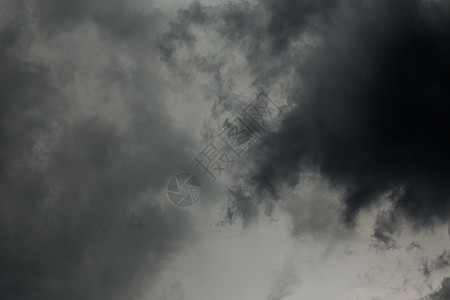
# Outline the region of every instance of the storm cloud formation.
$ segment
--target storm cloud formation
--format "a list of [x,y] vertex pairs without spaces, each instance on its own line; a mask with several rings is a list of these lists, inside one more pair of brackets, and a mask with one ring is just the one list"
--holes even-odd
[[[2,5],[0,35],[0,223],[0,299],[135,299],[142,296],[142,288],[181,245],[193,236],[189,228],[189,216],[178,211],[160,206],[156,198],[166,183],[166,178],[188,158],[175,146],[190,143],[172,128],[160,95],[162,85],[147,64],[157,64],[148,59],[158,19],[123,1],[96,2],[94,6],[88,1],[43,1],[37,2],[7,1]],[[137,50],[127,45],[139,46]]]
[[325,34],[324,42],[314,54],[298,66],[297,72],[303,81],[301,97],[295,97],[296,108],[284,119],[282,129],[268,138],[265,142],[267,156],[261,159],[262,166],[255,179],[263,185],[272,184],[297,176],[302,165],[313,165],[334,184],[345,187],[346,221],[351,223],[360,209],[368,206],[387,192],[394,203],[396,211],[403,212],[417,224],[429,224],[434,217],[445,222],[450,214],[449,161],[450,103],[450,35],[449,10],[439,9],[439,4],[426,4],[420,1],[381,1],[360,6],[352,19]]
[[[344,190],[344,222],[353,224],[360,210],[369,207],[383,196],[393,203],[393,218],[400,213],[417,226],[430,225],[435,221],[447,221],[450,214],[449,161],[450,103],[450,63],[448,55],[450,48],[449,8],[445,1],[424,1],[414,0],[390,1],[295,1],[274,1],[248,2],[211,7],[194,4],[187,8],[164,40],[166,59],[184,45],[191,47],[197,42],[195,33],[188,26],[194,26],[215,31],[227,41],[229,47],[243,52],[252,75],[254,87],[267,89],[283,79],[290,84],[286,91],[286,96],[292,108],[283,118],[281,128],[266,137],[257,152],[257,169],[250,172],[248,181],[261,191],[267,190],[274,195],[286,185],[293,186],[297,184],[303,171],[318,170],[331,185]],[[173,34],[181,23],[186,35],[177,36]],[[235,193],[236,201],[250,201]],[[247,209],[252,206],[247,203],[239,206]]]
[[[261,202],[266,205],[264,213],[271,217],[279,203],[288,213],[290,234],[303,239],[305,233],[314,233],[312,252],[321,256],[320,247],[327,253],[345,247],[345,260],[359,254],[362,262],[364,250],[351,248],[355,232],[343,225],[354,225],[363,210],[383,202],[389,204],[376,216],[370,237],[375,239],[375,249],[392,253],[407,244],[411,256],[429,246],[393,238],[405,219],[420,228],[450,221],[450,194],[450,8],[446,1],[405,0],[358,1],[298,0],[223,1],[217,4],[188,3],[181,9],[168,12],[148,1],[102,0],[48,0],[40,1],[4,0],[0,14],[0,293],[1,299],[154,299],[147,293],[163,270],[170,277],[169,263],[181,249],[197,238],[192,215],[160,201],[168,178],[181,169],[196,170],[190,150],[198,148],[188,126],[196,114],[189,115],[190,95],[209,98],[213,117],[239,109],[246,103],[237,94],[243,91],[276,91],[287,101],[279,126],[259,140],[258,148],[249,149],[249,159],[241,163],[227,190],[230,198],[222,228],[237,218],[246,226],[259,217]],[[299,279],[294,263],[286,265],[268,288],[267,299],[283,299],[293,295],[300,282],[309,282],[309,289],[316,289],[306,276]],[[449,252],[445,249],[434,261],[424,263],[423,275],[429,277],[449,269]],[[220,272],[221,255],[229,258],[231,267],[242,267],[235,255],[223,255],[228,248],[215,240],[217,252],[218,263],[213,275]],[[447,299],[450,282],[448,277],[429,299]],[[171,280],[170,296],[184,298],[183,284]],[[247,253],[260,265],[257,242]],[[183,104],[180,117],[168,107]],[[200,271],[204,263],[195,254],[197,265],[192,268]],[[183,101],[169,103],[179,93]],[[215,283],[213,276],[200,277]],[[186,294],[196,295],[188,285]],[[251,274],[252,259],[246,270]]]

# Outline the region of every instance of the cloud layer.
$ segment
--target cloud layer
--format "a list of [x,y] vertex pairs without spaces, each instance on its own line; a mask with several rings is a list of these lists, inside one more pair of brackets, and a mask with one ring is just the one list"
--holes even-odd
[[[450,163],[448,157],[449,144],[446,138],[450,129],[448,118],[449,106],[449,38],[448,8],[443,2],[405,1],[367,1],[343,3],[332,1],[264,1],[260,3],[234,4],[212,7],[195,4],[186,10],[181,19],[186,30],[194,25],[215,30],[223,38],[227,39],[231,48],[244,53],[253,78],[254,87],[268,89],[284,80],[290,82],[287,97],[294,108],[286,115],[279,130],[265,138],[258,161],[259,167],[250,177],[259,189],[274,191],[285,184],[297,184],[302,170],[318,170],[332,185],[345,190],[344,202],[346,206],[344,218],[348,224],[352,224],[360,210],[369,206],[387,194],[395,205],[394,211],[403,213],[416,225],[430,225],[434,220],[447,221],[450,213],[447,169]],[[170,34],[164,44],[174,46],[176,41],[182,44],[187,41],[195,43],[195,35],[192,31],[181,38]]]
[[164,83],[156,72],[159,62],[155,46],[156,33],[163,17],[150,7],[124,1],[103,2],[77,1],[54,1],[32,2],[11,1],[3,3],[4,15],[0,29],[0,144],[0,279],[0,294],[2,299],[136,299],[142,296],[142,288],[181,247],[196,235],[191,231],[189,215],[160,204],[159,198],[169,176],[190,162],[190,157],[182,150],[189,148],[189,141],[183,133],[173,128],[171,118],[164,105]]
[[[216,282],[209,274],[225,277],[240,266],[246,275],[266,267],[259,262],[277,250],[276,265],[295,242],[302,239],[309,241],[303,251],[316,254],[315,263],[335,249],[345,249],[338,262],[325,261],[330,270],[317,270],[318,279],[324,272],[334,279],[345,259],[361,259],[351,272],[366,279],[369,291],[373,273],[381,274],[383,270],[369,270],[361,276],[359,267],[373,267],[365,261],[368,246],[391,255],[391,261],[403,262],[395,256],[406,248],[410,258],[429,246],[395,238],[407,220],[419,230],[450,221],[449,155],[450,109],[450,10],[445,1],[400,0],[396,1],[261,0],[204,4],[196,2],[166,11],[147,1],[132,0],[94,1],[75,0],[15,1],[4,1],[0,18],[0,295],[5,299],[145,299],[162,270],[177,273],[168,267],[176,254],[197,238],[192,214],[173,208],[162,199],[167,178],[182,169],[194,170],[191,149],[199,149],[190,126],[205,117],[196,111],[211,107],[211,119],[220,126],[221,118],[243,108],[246,99],[261,91],[286,100],[279,126],[266,134],[231,174],[226,221],[242,220],[244,225],[252,225],[262,212],[276,222],[278,207],[291,217],[280,222],[289,235],[280,240],[287,245],[275,245],[256,229],[257,242],[213,238],[202,243],[206,248],[213,239],[214,249],[247,249],[248,267],[241,265],[234,254],[213,251],[210,258],[216,268],[208,269],[194,252],[194,264],[179,257],[185,275],[195,268],[209,270],[202,275],[211,282],[211,291],[185,291],[182,283],[176,282],[168,295],[210,295]],[[268,287],[267,299],[295,297],[295,289],[305,280],[304,296],[319,285],[305,274],[299,280],[295,263],[287,263]],[[449,253],[447,249],[429,263],[424,257],[422,273],[425,279],[448,269]],[[358,240],[359,228],[346,226],[356,224],[374,207],[379,211],[362,242]],[[448,277],[430,299],[448,298]],[[195,97],[207,99],[205,108],[192,105]],[[221,273],[222,256],[231,260],[226,273]],[[207,210],[218,204],[214,200],[204,204]],[[409,286],[406,275],[397,288]],[[367,292],[362,287],[354,293],[363,295]],[[340,295],[355,289],[347,286]],[[172,100],[177,94],[183,101]],[[353,242],[359,249],[349,249]],[[234,282],[244,285],[237,276]]]

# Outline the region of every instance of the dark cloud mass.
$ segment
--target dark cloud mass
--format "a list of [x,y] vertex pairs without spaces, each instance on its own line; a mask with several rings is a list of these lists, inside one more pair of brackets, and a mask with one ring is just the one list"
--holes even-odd
[[261,186],[274,185],[296,177],[301,168],[312,166],[318,169],[333,184],[345,187],[346,221],[351,223],[360,209],[367,207],[386,192],[395,204],[396,212],[403,212],[417,224],[429,224],[435,218],[442,221],[448,220],[450,212],[449,168],[450,98],[450,33],[449,12],[432,3],[417,1],[380,1],[359,6],[347,20],[341,20],[325,33],[322,45],[302,63],[297,64],[297,75],[302,79],[304,88],[293,99],[296,106],[283,121],[281,130],[265,140],[265,155],[261,159],[261,169],[254,177]]
[[[431,225],[435,220],[447,221],[450,214],[449,166],[450,100],[450,42],[449,9],[445,1],[423,1],[413,0],[391,1],[301,1],[283,0],[252,3],[246,2],[215,7],[208,7],[197,4],[192,4],[172,27],[162,45],[170,45],[172,55],[189,40],[189,48],[195,43],[195,35],[188,25],[196,24],[217,31],[234,50],[243,51],[252,74],[254,87],[269,90],[272,85],[284,81],[291,83],[286,96],[293,108],[283,119],[281,128],[266,137],[258,151],[257,168],[251,172],[249,182],[273,195],[284,186],[297,184],[303,170],[318,170],[331,185],[344,190],[344,221],[351,225],[361,209],[369,207],[381,197],[389,199],[394,205],[391,222],[400,212],[416,225]],[[182,37],[173,36],[181,22],[186,31]],[[247,198],[235,193],[237,202]],[[236,206],[248,208],[250,204]]]

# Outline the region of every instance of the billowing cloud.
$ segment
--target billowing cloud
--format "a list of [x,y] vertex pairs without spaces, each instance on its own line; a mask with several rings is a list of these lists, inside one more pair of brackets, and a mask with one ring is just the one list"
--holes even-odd
[[303,63],[298,65],[297,71],[303,82],[301,96],[293,98],[296,106],[284,120],[282,129],[266,140],[266,156],[261,158],[262,167],[257,175],[257,180],[262,183],[276,184],[297,175],[301,167],[310,166],[317,168],[334,184],[345,187],[346,221],[352,222],[360,209],[368,206],[384,194],[389,193],[397,211],[404,213],[418,224],[429,224],[434,217],[444,221],[449,217],[449,192],[447,188],[448,144],[445,137],[449,131],[448,114],[448,90],[449,62],[446,54],[449,50],[448,19],[446,13],[414,1],[404,1],[393,3],[382,2],[360,7],[356,15],[344,24],[340,23],[326,34],[322,46]]
[[[373,1],[281,0],[163,3],[134,0],[93,1],[75,0],[15,1],[4,1],[0,15],[0,270],[0,295],[6,299],[131,299],[159,298],[195,299],[230,294],[271,299],[313,298],[318,295],[347,299],[350,294],[356,297],[422,297],[430,293],[449,266],[449,256],[439,223],[448,223],[450,212],[449,165],[450,34],[449,9],[445,1]],[[212,133],[237,113],[262,90],[281,106],[280,123],[268,130],[231,170],[225,180],[230,202],[208,190],[209,198],[193,211],[176,210],[163,197],[168,177],[183,169],[201,174],[191,156]],[[446,299],[447,278],[429,299]],[[423,227],[439,231],[433,237],[414,235]],[[336,284],[325,291],[321,277]],[[194,247],[186,249],[200,234],[204,238]],[[225,222],[218,216],[225,205]],[[243,232],[236,225],[235,220],[242,220]],[[220,236],[212,224],[219,224]]]
[[189,164],[190,158],[183,149],[189,148],[190,142],[183,133],[173,128],[171,118],[164,105],[164,85],[156,73],[159,61],[155,52],[156,29],[161,23],[150,6],[145,10],[125,2],[54,1],[34,2],[8,1],[1,6],[8,12],[2,19],[0,31],[0,107],[0,179],[0,259],[1,273],[0,294],[3,299],[136,299],[142,296],[142,288],[181,247],[195,236],[190,227],[189,215],[161,204],[159,198],[169,176],[184,165]]
[[[226,39],[230,48],[244,55],[253,80],[253,87],[269,89],[282,82],[290,82],[285,93],[292,108],[283,118],[281,128],[266,137],[258,151],[257,168],[249,172],[249,182],[261,190],[269,190],[273,195],[285,185],[296,186],[303,171],[318,170],[331,185],[344,190],[344,221],[351,225],[361,209],[369,207],[381,198],[388,199],[393,203],[392,221],[401,214],[418,226],[432,224],[434,220],[447,221],[450,213],[447,171],[449,165],[447,135],[450,129],[447,116],[449,112],[448,95],[449,61],[446,54],[449,50],[448,10],[443,2],[405,1],[367,1],[343,3],[332,1],[264,1],[237,3],[212,7],[193,4],[183,13],[163,44],[171,46],[171,54],[178,48],[192,47],[198,42],[193,26],[210,29]],[[181,23],[186,33],[181,37],[173,35]]]

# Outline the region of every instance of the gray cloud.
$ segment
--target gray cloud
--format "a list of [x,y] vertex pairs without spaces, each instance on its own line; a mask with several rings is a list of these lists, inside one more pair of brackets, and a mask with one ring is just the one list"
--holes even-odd
[[433,263],[435,269],[439,270],[444,269],[450,267],[450,251],[444,250],[443,253],[440,254]]
[[[190,227],[189,215],[160,204],[157,199],[171,174],[191,162],[186,151],[190,143],[183,133],[174,129],[162,98],[163,88],[155,70],[158,62],[154,50],[157,28],[162,21],[155,12],[144,13],[127,2],[51,1],[24,3],[17,1],[5,6],[13,16],[2,20],[0,31],[0,143],[0,267],[0,294],[3,299],[137,299],[142,297],[143,287],[148,288],[148,282],[181,247],[195,236]],[[97,38],[80,34],[80,30],[88,33],[98,31]],[[59,41],[75,46],[65,48]],[[100,60],[96,60],[97,51],[101,52]],[[76,52],[88,48],[93,52]]]
[[283,269],[277,277],[275,281],[272,285],[269,295],[267,299],[270,300],[279,300],[284,299],[292,294],[293,287],[301,284],[295,273],[292,263],[288,261],[285,265]]
[[[279,84],[291,109],[283,118],[280,128],[266,136],[229,193],[231,199],[225,218],[230,222],[240,217],[247,226],[259,214],[259,204],[265,205],[265,214],[271,215],[278,204],[289,212],[292,218],[292,232],[296,235],[311,234],[316,242],[344,240],[353,233],[341,224],[354,224],[362,209],[373,207],[382,196],[392,205],[394,210],[377,215],[373,236],[379,249],[389,249],[398,245],[393,237],[405,218],[419,227],[448,221],[448,117],[448,13],[439,2],[425,4],[421,1],[351,1],[256,1],[232,2],[209,6],[195,2],[180,11],[174,20],[145,1],[47,1],[6,1],[0,16],[0,106],[0,295],[7,299],[140,299],[144,288],[185,244],[195,238],[189,214],[161,205],[158,198],[171,174],[182,169],[194,169],[188,150],[193,146],[186,129],[175,129],[165,104],[166,82],[160,78],[161,58],[173,73],[187,82],[206,77],[199,87],[206,96],[218,101],[212,116],[240,108],[244,102],[231,92],[238,83],[227,59],[235,54],[243,56],[251,89],[267,91]],[[273,285],[268,299],[281,299],[288,295],[294,283],[289,269]],[[223,51],[210,56],[198,52],[208,31],[224,44]],[[424,262],[424,273],[448,267],[448,253],[444,253],[430,264]],[[446,279],[441,290],[429,297],[445,298]],[[319,173],[321,183],[308,181]],[[174,293],[181,299],[185,293],[179,288]],[[341,195],[344,202],[335,201]]]
[[434,259],[430,260],[425,258],[422,258],[422,273],[425,277],[428,280],[433,273],[444,270],[450,267],[450,254],[448,250],[444,250],[443,252]]
[[[295,84],[288,98],[294,108],[285,116],[280,130],[266,137],[260,150],[257,170],[251,172],[249,181],[260,190],[267,190],[274,194],[286,184],[293,186],[298,183],[302,170],[317,169],[331,185],[345,190],[344,201],[345,205],[344,218],[347,224],[353,224],[360,210],[368,207],[386,193],[394,205],[393,222],[397,216],[403,215],[418,227],[431,225],[435,221],[447,222],[450,213],[448,201],[450,194],[447,187],[448,151],[447,135],[448,131],[448,73],[449,65],[447,55],[449,49],[448,12],[441,2],[401,1],[393,3],[389,1],[352,3],[339,5],[330,1],[279,1],[253,5],[231,5],[223,7],[199,9],[207,16],[201,19],[230,41],[231,46],[244,51],[256,87],[264,85],[270,86],[287,71],[295,71],[294,77],[289,79]],[[303,46],[311,36],[317,36],[320,41],[312,52]],[[244,7],[252,11],[251,16],[243,23]]]
[[442,300],[449,299],[450,295],[450,278],[445,278],[442,282],[440,289],[434,293],[425,298],[425,299],[436,300]]
[[292,39],[294,39],[298,36],[309,26],[314,25],[314,18],[321,17],[327,17],[327,15],[339,5],[339,1],[319,0],[289,0],[277,1],[269,0],[267,1],[262,1],[263,4],[270,13],[270,18],[267,25],[267,32],[272,40],[272,48],[275,53],[286,49]]
[[[375,242],[374,246],[378,249],[383,250],[396,249],[398,246],[392,235],[397,232],[399,220],[394,216],[392,211],[383,211],[378,214],[374,226],[374,232],[372,236],[375,238]],[[408,249],[413,249],[421,246],[411,243]]]

